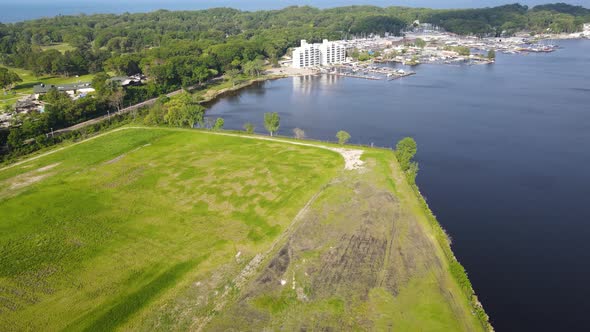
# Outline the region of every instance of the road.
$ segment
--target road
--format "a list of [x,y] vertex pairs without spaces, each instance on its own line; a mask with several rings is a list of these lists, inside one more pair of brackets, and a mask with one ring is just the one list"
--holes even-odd
[[[114,115],[127,113],[145,106],[150,106],[154,104],[160,97],[156,97],[128,107],[124,108],[117,112],[114,112],[110,115],[106,115],[91,119],[66,128],[60,129],[53,132],[55,134],[61,134],[80,129],[89,125],[95,124],[103,121]],[[171,97],[181,93],[184,89],[180,89],[167,94],[166,95],[167,97]],[[188,88],[190,89],[194,87]]]

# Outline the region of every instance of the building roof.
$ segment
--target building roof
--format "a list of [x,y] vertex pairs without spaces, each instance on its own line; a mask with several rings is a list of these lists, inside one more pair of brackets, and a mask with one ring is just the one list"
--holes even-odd
[[40,94],[49,92],[50,90],[54,88],[58,90],[63,92],[68,91],[72,91],[82,89],[87,89],[92,87],[90,82],[80,82],[73,84],[61,84],[57,85],[49,84],[48,85],[44,84],[34,85],[33,90],[34,94]]

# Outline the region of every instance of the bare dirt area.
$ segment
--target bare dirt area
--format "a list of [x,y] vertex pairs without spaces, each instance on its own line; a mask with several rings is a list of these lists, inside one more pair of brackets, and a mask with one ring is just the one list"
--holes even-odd
[[25,173],[16,176],[5,180],[0,187],[0,197],[5,196],[9,196],[19,190],[27,187],[44,179],[53,174],[46,171],[52,170],[61,163],[53,163]]
[[[370,179],[370,174],[345,172],[328,186],[305,212],[297,226],[276,251],[263,262],[263,267],[231,302],[202,330],[223,331],[238,326],[248,326],[248,330],[319,330],[323,331],[352,330],[377,330],[381,327],[376,324],[380,309],[369,310],[373,305],[370,294],[376,289],[386,293],[395,301],[400,292],[407,292],[413,281],[432,277],[432,282],[441,286],[434,289],[441,297],[446,298],[444,264],[436,253],[435,244],[422,227],[391,191],[373,183]],[[392,320],[387,324],[395,331],[396,323]],[[413,308],[403,308],[411,313]],[[451,305],[449,311],[454,311]]]

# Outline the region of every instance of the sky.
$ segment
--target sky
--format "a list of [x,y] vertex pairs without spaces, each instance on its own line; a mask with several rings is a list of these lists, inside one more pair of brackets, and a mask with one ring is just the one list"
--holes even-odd
[[246,10],[278,9],[293,5],[309,5],[322,8],[360,4],[365,4],[381,6],[404,6],[438,8],[468,8],[494,6],[517,2],[531,6],[538,4],[554,2],[565,2],[590,8],[590,0],[457,0],[164,0],[31,0],[0,0],[0,22],[12,22],[49,16],[55,16],[60,14],[69,15],[84,13],[88,14],[97,13],[145,12],[159,9],[180,10],[193,10],[217,7],[229,7]]

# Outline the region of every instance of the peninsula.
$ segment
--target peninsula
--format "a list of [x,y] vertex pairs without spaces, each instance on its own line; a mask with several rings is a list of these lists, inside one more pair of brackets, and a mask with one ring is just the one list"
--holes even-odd
[[[287,121],[278,110],[260,115],[264,129],[246,121],[240,131],[224,130],[225,119],[206,117],[208,104],[219,97],[260,81],[295,75],[333,75],[388,81],[416,74],[418,64],[493,64],[497,53],[543,53],[558,50],[552,38],[589,38],[590,9],[556,3],[531,8],[517,4],[484,9],[440,10],[394,7],[355,6],[322,10],[305,6],[273,11],[248,12],[225,8],[181,12],[161,11],[139,14],[66,16],[0,25],[0,82],[3,87],[0,135],[0,330],[272,330],[358,330],[493,331],[492,325],[463,268],[451,250],[450,239],[428,206],[415,182],[419,167],[414,158],[418,147],[412,138],[404,138],[391,149],[346,144],[352,136],[343,130],[334,133],[335,143],[307,140],[304,127],[288,133],[280,129]],[[391,68],[388,61],[415,68]]]

